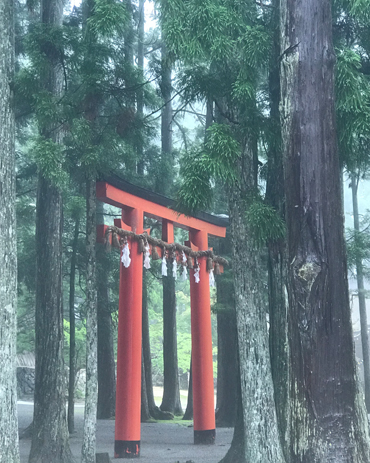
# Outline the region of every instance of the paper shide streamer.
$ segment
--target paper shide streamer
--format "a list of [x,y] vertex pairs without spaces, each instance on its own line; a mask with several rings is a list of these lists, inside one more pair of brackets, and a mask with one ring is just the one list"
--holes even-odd
[[130,266],[131,260],[130,255],[130,251],[128,245],[127,241],[122,248],[122,253],[121,260],[125,268],[127,268]]
[[167,276],[167,262],[165,254],[165,252],[164,251],[163,255],[161,267],[161,270],[162,276]]

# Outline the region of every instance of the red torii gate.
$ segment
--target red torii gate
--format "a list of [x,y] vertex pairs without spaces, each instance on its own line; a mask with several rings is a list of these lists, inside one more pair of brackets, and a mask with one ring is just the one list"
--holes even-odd
[[[119,309],[117,363],[115,441],[115,458],[139,457],[140,452],[141,410],[142,303],[142,283],[143,261],[142,254],[139,250],[137,241],[131,239],[131,264],[127,269],[120,263]],[[115,225],[138,234],[143,233],[143,215],[162,221],[162,240],[170,243],[174,243],[174,226],[189,230],[189,246],[194,250],[208,250],[208,236],[225,237],[226,232],[225,221],[209,214],[201,213],[198,218],[185,216],[168,207],[174,201],[130,184],[114,176],[106,182],[97,182],[97,199],[120,208],[122,212],[122,219],[115,220]],[[215,441],[215,418],[210,297],[209,280],[205,256],[198,260],[200,264],[200,282],[195,284],[194,270],[189,270],[191,305],[192,364],[193,386],[194,444],[209,444]]]

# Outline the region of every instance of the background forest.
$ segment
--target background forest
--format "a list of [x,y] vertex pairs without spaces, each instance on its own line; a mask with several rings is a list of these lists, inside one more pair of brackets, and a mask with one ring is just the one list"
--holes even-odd
[[[370,5],[367,0],[334,0],[320,16],[329,46],[313,67],[297,69],[298,81],[294,81],[297,47],[287,13],[293,1],[188,0],[83,0],[69,5],[60,0],[15,2],[15,76],[12,85],[15,112],[17,248],[18,273],[17,348],[19,367],[24,367],[22,354],[29,352],[41,359],[35,370],[35,410],[30,463],[39,463],[55,448],[62,448],[59,463],[72,461],[65,426],[45,419],[46,400],[61,405],[68,395],[68,432],[74,429],[74,400],[85,397],[85,391],[75,391],[78,370],[86,371],[86,411],[82,462],[93,462],[94,452],[94,418],[111,418],[115,412],[115,370],[118,316],[119,252],[106,252],[101,237],[96,241],[97,224],[112,225],[121,212],[96,200],[96,181],[115,177],[174,200],[178,211],[191,216],[203,210],[228,222],[227,240],[212,240],[209,246],[232,263],[211,290],[214,374],[217,381],[217,425],[235,426],[234,442],[223,462],[325,462],[327,433],[312,451],[307,443],[326,426],[319,420],[327,414],[320,401],[321,382],[308,398],[303,391],[311,381],[310,361],[301,366],[313,348],[341,356],[352,342],[343,313],[337,318],[319,314],[336,277],[323,270],[333,255],[339,255],[338,271],[349,272],[357,351],[367,412],[370,413],[370,361],[366,301],[368,293],[370,243],[367,187],[370,165]],[[160,260],[152,262],[143,279],[142,421],[183,416],[192,419],[190,305],[189,281],[169,275],[165,277]],[[297,123],[294,117],[318,97],[318,90],[304,90],[319,80],[316,70],[321,68],[327,100],[323,111],[312,118],[322,121],[326,158],[338,152],[339,166],[322,163],[316,171],[314,142],[321,139],[311,131],[299,140],[312,155],[297,163],[292,147],[300,130],[313,126],[312,120]],[[347,424],[356,430],[343,447],[356,448],[351,439],[367,442],[368,432],[358,408],[356,374],[350,358],[343,359],[352,382],[337,401],[354,411]],[[162,224],[147,218],[144,225],[153,237],[164,238]],[[307,205],[304,186],[308,185],[324,196]],[[161,406],[154,404],[153,385],[164,385]],[[369,444],[362,446],[357,459],[329,460],[365,462]],[[342,250],[341,217],[346,212],[346,250]],[[185,230],[175,229],[175,241],[182,243],[190,238]],[[189,388],[186,411],[180,402],[180,389]],[[299,109],[294,114],[296,88],[302,91]],[[338,321],[338,334],[334,342],[327,333]],[[347,300],[346,276],[343,290],[336,300]],[[341,192],[335,182],[337,166],[340,171]],[[304,423],[301,436],[293,423]],[[334,72],[333,99],[331,95],[331,68]],[[247,421],[254,413],[262,419]],[[330,339],[321,349],[320,339]],[[328,132],[337,132],[332,142]],[[65,384],[55,378],[66,377]],[[323,202],[324,210],[315,210]]]

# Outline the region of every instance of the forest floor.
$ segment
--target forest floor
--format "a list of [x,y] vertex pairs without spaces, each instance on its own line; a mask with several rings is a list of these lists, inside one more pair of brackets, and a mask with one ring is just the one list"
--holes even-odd
[[[217,428],[216,433],[216,444],[203,446],[193,444],[193,428],[190,421],[183,422],[179,420],[174,421],[143,423],[141,427],[141,454],[138,461],[145,463],[216,463],[222,459],[230,446],[233,434],[233,428]],[[98,420],[97,429],[97,444],[96,449],[97,453],[108,452],[113,462],[114,434],[114,419],[110,420]],[[83,428],[83,419],[84,409],[83,404],[75,404],[75,433],[70,436],[70,445],[77,462],[79,462],[82,444]],[[18,415],[20,435],[32,421],[33,409],[33,402],[18,401]],[[31,442],[31,438],[21,438],[20,445],[21,463],[27,463]]]

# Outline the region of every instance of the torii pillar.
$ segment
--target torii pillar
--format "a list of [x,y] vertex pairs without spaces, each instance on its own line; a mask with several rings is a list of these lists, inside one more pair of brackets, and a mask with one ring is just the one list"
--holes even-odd
[[[130,244],[131,265],[126,269],[120,262],[119,310],[118,322],[117,369],[116,399],[115,432],[115,439],[114,454],[116,458],[131,458],[140,456],[141,410],[141,371],[142,349],[142,290],[143,260],[142,255],[139,251],[137,241],[131,239]],[[124,208],[122,212],[122,220],[115,221],[115,225],[138,234],[143,233],[143,211],[136,208]]]
[[[206,268],[206,256],[198,259],[200,270],[199,275],[201,280],[196,284],[194,277],[194,270],[190,270],[191,323],[192,353],[193,408],[194,436],[194,444],[214,444],[215,440],[215,416],[214,393],[211,317],[209,275]],[[199,250],[208,250],[208,232],[201,230],[189,230],[190,246]]]

